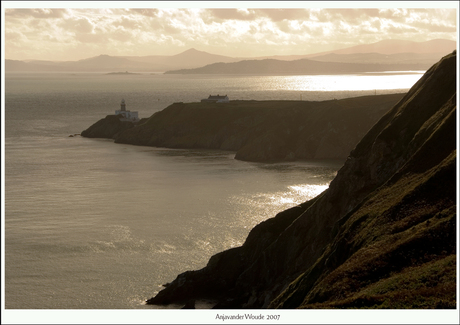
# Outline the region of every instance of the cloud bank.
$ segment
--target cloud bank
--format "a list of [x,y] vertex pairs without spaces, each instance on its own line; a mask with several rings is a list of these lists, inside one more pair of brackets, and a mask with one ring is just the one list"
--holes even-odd
[[79,8],[49,9],[20,9],[8,8],[4,10],[5,32],[5,57],[9,59],[78,60],[102,54],[124,56],[173,55],[192,48],[216,54],[238,57],[247,57],[275,55],[306,54],[337,49],[389,39],[424,41],[441,38],[453,40],[457,39],[457,14],[455,8],[409,9],[405,8],[336,9],[332,8],[300,8],[266,9],[235,8],[223,9],[191,8],[105,8],[83,9]]

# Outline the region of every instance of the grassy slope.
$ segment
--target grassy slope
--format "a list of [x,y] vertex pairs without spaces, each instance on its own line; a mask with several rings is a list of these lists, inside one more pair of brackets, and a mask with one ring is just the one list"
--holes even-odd
[[289,288],[272,303],[272,307],[287,308],[357,308],[361,307],[384,308],[455,308],[456,300],[456,213],[455,198],[452,179],[455,175],[455,166],[456,154],[452,153],[442,164],[422,174],[409,174],[383,187],[368,199],[366,203],[348,217],[336,238],[316,264],[291,284]]

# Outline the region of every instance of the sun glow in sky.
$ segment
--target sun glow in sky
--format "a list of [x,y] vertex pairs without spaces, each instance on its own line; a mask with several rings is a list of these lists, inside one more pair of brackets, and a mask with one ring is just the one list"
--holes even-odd
[[[297,54],[302,55],[350,47],[355,45],[373,43],[388,39],[401,39],[421,42],[433,39],[457,40],[457,2],[450,1],[414,2],[320,2],[297,1],[267,2],[150,2],[37,2],[3,1],[2,6],[5,58],[19,60],[37,59],[62,61],[83,59],[103,54],[115,56],[175,55],[191,48],[215,54],[237,57],[248,57]],[[336,8],[337,4],[348,8]]]

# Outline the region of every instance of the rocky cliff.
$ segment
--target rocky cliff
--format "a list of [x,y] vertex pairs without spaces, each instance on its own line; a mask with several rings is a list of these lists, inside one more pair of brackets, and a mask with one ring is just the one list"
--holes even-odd
[[104,118],[98,121],[87,129],[81,132],[81,136],[91,138],[110,138],[114,139],[123,131],[132,128],[138,124],[142,124],[146,120],[141,120],[137,122],[125,121],[123,120],[121,115],[109,115]]
[[325,158],[345,159],[361,138],[378,120],[386,112],[404,96],[403,94],[392,94],[316,102],[308,101],[231,101],[227,103],[176,103],[152,115],[149,119],[142,121],[135,127],[124,125],[110,116],[98,122],[82,133],[82,136],[95,136],[115,139],[117,143],[174,148],[200,148],[236,151],[235,159],[250,161],[272,161]]
[[253,228],[243,245],[214,255],[203,269],[182,273],[147,303],[152,304],[184,303],[205,298],[216,302],[215,308],[456,308],[456,177],[456,51],[430,68],[426,73],[398,103],[381,118],[353,149],[328,189],[313,199],[276,215]]

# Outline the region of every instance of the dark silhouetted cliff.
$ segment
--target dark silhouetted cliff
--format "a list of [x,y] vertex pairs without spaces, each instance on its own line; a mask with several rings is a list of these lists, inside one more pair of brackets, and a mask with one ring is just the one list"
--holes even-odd
[[185,303],[192,300],[207,299],[216,301],[216,308],[456,308],[456,177],[456,55],[455,51],[430,68],[426,73],[398,103],[381,118],[354,148],[328,189],[314,199],[287,210],[261,223],[252,229],[243,245],[214,255],[203,269],[182,274],[146,303],[153,304]]

